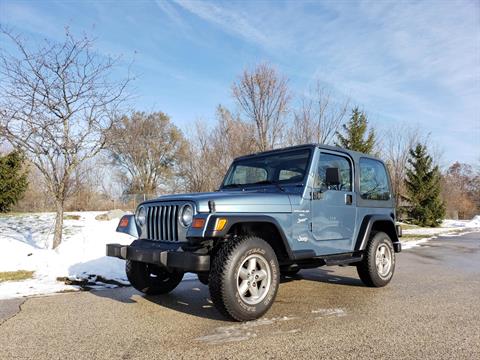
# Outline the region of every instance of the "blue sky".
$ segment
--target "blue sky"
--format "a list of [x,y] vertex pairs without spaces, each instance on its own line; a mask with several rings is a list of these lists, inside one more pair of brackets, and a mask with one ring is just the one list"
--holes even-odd
[[480,160],[480,6],[478,1],[300,1],[231,1],[227,2],[185,1],[22,1],[0,0],[0,21],[36,41],[44,38],[61,39],[66,25],[76,34],[84,32],[96,36],[98,48],[101,52],[115,55],[122,54],[125,62],[134,61],[132,71],[139,76],[134,84],[135,109],[149,111],[163,110],[183,129],[188,131],[194,120],[213,121],[216,106],[220,103],[234,109],[231,97],[231,84],[245,67],[250,67],[260,62],[270,62],[287,76],[293,93],[298,97],[318,80],[340,97],[346,97],[366,110],[372,122],[384,129],[398,122],[420,126],[443,151],[444,164],[457,160],[478,164]]

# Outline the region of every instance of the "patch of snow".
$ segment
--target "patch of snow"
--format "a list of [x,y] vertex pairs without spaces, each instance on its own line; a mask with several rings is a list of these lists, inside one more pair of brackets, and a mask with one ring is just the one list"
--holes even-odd
[[448,227],[469,228],[480,228],[480,215],[476,215],[470,220],[444,220],[441,226],[444,227]]
[[444,233],[448,233],[453,231],[457,229],[458,228],[444,228],[440,227],[436,228],[425,227],[418,227],[420,228],[408,229],[402,230],[403,234],[406,235],[415,235],[428,236],[432,236]]
[[329,317],[342,317],[347,315],[345,311],[343,309],[339,308],[327,308],[329,309],[324,309],[312,310],[312,311],[313,314],[317,314],[320,315],[316,318]]
[[478,231],[480,230],[480,215],[476,215],[472,220],[453,220],[447,219],[442,222],[441,226],[436,228],[426,227],[417,227],[410,229],[403,229],[403,235],[410,235],[414,236],[418,235],[418,238],[411,240],[402,240],[402,249],[410,249],[428,241],[436,238],[439,236],[451,237]]
[[[55,213],[27,214],[0,217],[0,271],[31,270],[35,271],[33,278],[25,281],[7,282],[0,283],[0,299],[75,290],[79,286],[73,286],[57,281],[57,277],[66,277],[78,279],[86,278],[90,275],[99,275],[107,279],[112,279],[122,283],[128,283],[124,270],[125,262],[118,259],[105,256],[106,244],[114,242],[128,245],[134,239],[128,235],[115,232],[118,220],[100,221],[94,219],[100,212],[78,212],[65,215],[80,215],[80,220],[68,219],[64,221],[64,232],[62,244],[55,250],[48,249],[52,241]],[[103,287],[111,287],[108,283]]]
[[423,238],[423,239],[407,241],[402,241],[402,250],[410,249],[415,247],[432,239],[433,238]]

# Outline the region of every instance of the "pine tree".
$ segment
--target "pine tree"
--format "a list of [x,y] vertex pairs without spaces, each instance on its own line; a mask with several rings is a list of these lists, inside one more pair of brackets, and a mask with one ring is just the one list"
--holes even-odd
[[439,226],[445,215],[445,207],[440,197],[441,190],[440,185],[441,178],[438,166],[433,166],[432,159],[425,146],[421,144],[417,144],[415,148],[409,151],[410,157],[408,162],[411,166],[407,169],[405,182],[407,195],[405,198],[409,203],[409,207],[406,212],[413,223],[422,226]]
[[17,151],[13,151],[4,156],[0,155],[0,212],[6,212],[10,210],[12,205],[13,205],[19,200],[20,200],[28,186],[27,173],[24,166],[25,158],[22,152]]
[[372,154],[375,146],[375,133],[374,129],[370,129],[367,135],[368,125],[368,121],[365,113],[356,107],[352,111],[351,117],[347,124],[343,124],[344,135],[338,132],[336,133],[338,141],[334,144],[341,147],[352,150],[368,154]]

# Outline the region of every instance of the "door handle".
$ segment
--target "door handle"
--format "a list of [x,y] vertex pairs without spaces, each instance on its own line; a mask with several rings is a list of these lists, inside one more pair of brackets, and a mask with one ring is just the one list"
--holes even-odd
[[345,194],[345,204],[348,205],[352,205],[353,201],[353,196],[350,194]]

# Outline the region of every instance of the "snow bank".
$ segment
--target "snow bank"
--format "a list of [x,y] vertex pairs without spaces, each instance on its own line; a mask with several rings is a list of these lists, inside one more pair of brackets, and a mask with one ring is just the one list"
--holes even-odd
[[16,215],[0,217],[0,271],[32,270],[36,272],[33,279],[18,282],[0,282],[0,299],[79,289],[56,280],[57,277],[86,278],[91,274],[100,275],[105,278],[125,282],[124,261],[105,256],[105,245],[112,242],[130,244],[133,238],[115,231],[119,220],[99,221],[95,219],[99,212],[83,212],[79,213],[70,213],[66,215],[80,215],[80,220],[64,220],[64,235],[62,243],[56,250],[49,250],[53,237],[54,213]]

